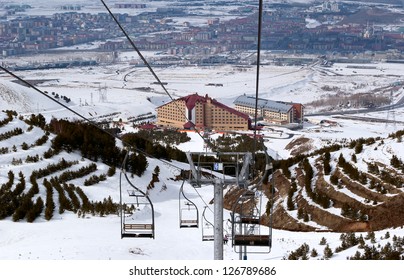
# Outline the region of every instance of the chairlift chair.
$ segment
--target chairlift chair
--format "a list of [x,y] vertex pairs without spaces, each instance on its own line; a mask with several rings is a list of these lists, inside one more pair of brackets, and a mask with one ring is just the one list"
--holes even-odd
[[268,251],[271,247],[271,238],[270,234],[261,234],[261,219],[260,214],[261,212],[257,205],[255,194],[256,193],[250,190],[245,190],[239,198],[233,207],[232,218],[232,245],[235,249],[236,253],[240,246],[268,247]]
[[[154,210],[153,204],[148,196],[142,191],[133,184],[128,177],[125,171],[126,161],[128,156],[128,152],[124,159],[121,171],[120,178],[120,205],[121,227],[121,238],[155,238]],[[149,207],[151,210],[149,215],[148,222],[141,223],[131,219],[132,214],[126,211],[129,206],[136,206],[134,211],[139,211],[140,206]],[[125,180],[131,188],[127,191],[127,195],[123,195],[122,179],[122,175],[124,175]]]
[[179,222],[180,228],[198,228],[199,226],[199,214],[198,209],[194,203],[189,199],[186,196],[184,192],[184,186],[185,180],[183,180],[180,190],[179,195]]

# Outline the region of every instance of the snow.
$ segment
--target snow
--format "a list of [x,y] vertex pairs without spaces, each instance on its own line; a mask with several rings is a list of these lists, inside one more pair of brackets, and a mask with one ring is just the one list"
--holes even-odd
[[[200,229],[180,229],[178,215],[178,194],[180,183],[170,179],[180,171],[150,159],[148,170],[142,178],[133,178],[134,185],[145,187],[150,180],[152,171],[156,165],[160,165],[162,182],[157,183],[156,188],[150,195],[155,206],[156,222],[156,239],[120,239],[120,218],[116,216],[79,218],[73,214],[63,214],[49,222],[41,218],[32,224],[21,222],[14,223],[9,218],[1,222],[0,259],[23,260],[76,260],[105,259],[134,260],[176,259],[189,260],[207,260],[213,258],[213,242],[202,242]],[[78,69],[28,71],[17,73],[27,79],[48,79],[46,83],[37,85],[41,89],[71,98],[70,108],[89,118],[116,113],[123,119],[154,111],[157,105],[147,101],[165,97],[160,88],[152,84],[153,78],[145,68],[132,68],[123,62],[117,65]],[[229,105],[239,95],[253,92],[255,70],[251,67],[241,72],[230,66],[216,67],[159,68],[155,70],[162,81],[168,82],[167,88],[176,98],[194,92],[207,94]],[[344,73],[343,79],[331,76],[323,76],[314,68],[263,66],[261,73],[262,97],[295,102],[314,100],[321,97],[321,93],[316,93],[317,89],[330,82],[348,87],[353,80],[357,81],[363,77],[352,77],[349,72]],[[337,119],[338,127],[327,127],[314,123],[306,123],[303,130],[294,131],[278,127],[261,131],[267,140],[264,144],[279,158],[286,158],[290,153],[283,148],[293,139],[304,136],[315,140],[316,145],[322,145],[328,141],[337,141],[362,137],[384,137],[397,129],[383,122],[379,123]],[[2,94],[2,109],[14,109],[27,114],[41,112],[48,120],[52,117],[65,118],[79,118],[49,99],[28,88],[12,83],[11,78],[2,73],[0,85],[11,92],[7,95]],[[273,230],[273,247],[270,254],[248,255],[252,259],[281,259],[304,242],[317,249],[321,256],[322,248],[317,244],[323,235],[330,241],[330,246],[337,244],[339,233],[297,233]],[[91,200],[101,200],[110,195],[115,202],[119,200],[118,175],[85,190]],[[213,186],[208,186],[198,189],[198,193],[186,183],[185,190],[201,211],[213,197]],[[191,141],[178,145],[181,150],[193,152],[204,151],[203,139],[196,132],[190,132]],[[35,128],[29,135],[14,137],[15,144],[30,143],[41,136],[41,132]],[[391,150],[385,151],[366,149],[366,153],[374,154],[374,158],[382,158],[379,153],[392,154],[400,154],[402,146],[391,142]],[[389,84],[396,79],[388,75],[369,81],[368,73],[364,73],[369,87],[373,84]],[[232,249],[230,243],[224,246],[224,256],[226,260],[238,259],[238,255]],[[1,170],[12,168],[17,170],[21,167],[10,167],[10,157],[1,156]],[[393,73],[403,70],[401,65],[382,64],[382,68]],[[99,97],[100,85],[107,87],[107,100],[101,101]],[[149,212],[140,211],[133,218],[147,219]],[[346,259],[349,251],[334,255],[333,259]],[[403,121],[403,109],[396,109],[396,119]],[[15,98],[22,95],[23,106],[6,98]],[[209,82],[224,84],[219,88],[205,86]],[[0,183],[7,181],[6,172],[0,172]],[[384,119],[387,113],[366,114]],[[389,229],[392,234],[403,235],[400,229]],[[146,86],[154,89],[150,93],[138,89]],[[160,191],[163,183],[167,185],[167,191]],[[79,185],[84,183],[81,178],[73,182]],[[100,166],[98,172],[104,172],[108,168]],[[12,143],[2,141],[1,146],[7,146]],[[80,161],[78,168],[89,163]],[[57,157],[69,157],[65,152]],[[225,219],[229,218],[229,212],[225,210]],[[220,134],[212,134],[213,139]],[[123,78],[128,72],[127,81]],[[22,124],[15,121],[16,126]],[[14,126],[8,124],[7,129]],[[22,150],[20,156],[25,157]],[[345,69],[340,64],[338,68]],[[0,133],[6,129],[0,128]]]
[[[58,215],[49,222],[42,218],[29,225],[26,221],[12,222],[10,218],[0,221],[0,260],[126,260],[135,263],[156,260],[211,260],[213,256],[213,242],[202,242],[201,228],[179,229],[178,194],[181,182],[171,180],[179,170],[162,164],[149,158],[149,169],[142,178],[134,177],[133,181],[136,186],[145,187],[149,182],[155,165],[160,165],[162,180],[150,194],[155,207],[156,223],[156,239],[120,239],[120,217],[113,215],[102,217],[88,215],[84,218],[78,218],[76,214],[68,213]],[[52,92],[69,97],[72,102],[64,104],[89,119],[114,114],[123,119],[154,111],[167,98],[157,85],[153,85],[154,79],[146,68],[130,66],[128,62],[137,55],[133,52],[120,53],[120,64],[79,69],[28,71],[17,73],[26,79],[44,79],[51,80],[37,86],[51,96]],[[266,65],[261,67],[260,96],[264,98],[305,103],[319,99],[327,94],[320,89],[325,85],[337,86],[347,92],[361,92],[383,87],[397,81],[403,81],[404,64],[378,63],[376,69],[357,69],[347,68],[348,64],[335,64],[326,75],[319,66],[280,66]],[[197,92],[202,95],[207,94],[230,106],[235,98],[242,94],[253,94],[255,85],[255,67],[245,67],[242,72],[234,66],[212,67],[182,67],[157,68],[156,73],[162,81],[168,82],[167,89],[175,98]],[[294,131],[284,128],[274,128],[282,132],[263,130],[266,140],[265,145],[275,158],[287,158],[291,153],[284,147],[298,137],[304,136],[314,140],[318,147],[329,141],[333,142],[364,137],[385,137],[390,133],[403,128],[404,109],[399,107],[395,111],[396,125],[388,125],[384,122],[372,122],[337,119],[338,127],[323,126],[315,122],[304,124],[303,130]],[[54,103],[51,99],[23,86],[15,84],[8,75],[0,72],[0,104],[2,110],[11,109],[26,115],[33,113],[41,113],[49,120],[53,117],[79,119],[69,111]],[[324,236],[332,249],[339,246],[339,233],[313,232],[308,233],[273,230],[273,246],[270,254],[249,254],[249,260],[279,261],[305,242],[319,252],[319,259],[323,257],[324,246],[319,245],[319,240]],[[119,201],[119,173],[115,176],[85,190],[91,200],[101,200],[110,195],[114,201]],[[185,189],[187,194],[197,205],[200,212],[213,197],[213,185],[195,190],[186,182]],[[393,153],[402,157],[403,146],[398,143],[390,143],[391,150],[366,149],[365,152],[380,160],[388,161]],[[13,143],[1,140],[0,147],[20,145],[24,142],[31,143],[43,134],[35,128],[30,133],[13,138]],[[193,152],[204,151],[203,141],[197,133],[189,133],[191,141],[177,146],[182,150]],[[12,169],[17,173],[22,167],[9,165],[12,159],[7,155],[0,155],[0,184],[7,182],[7,171]],[[230,241],[224,248],[224,260],[237,260],[240,256],[231,248]],[[333,255],[332,260],[344,260],[356,251],[356,247]],[[133,219],[146,221],[150,216],[150,209],[146,208],[134,214]],[[397,228],[377,232],[378,241],[388,231],[393,235],[404,236],[404,230]],[[56,158],[76,159],[80,161],[78,168],[90,162],[86,160],[82,161],[80,156],[63,153]],[[357,115],[387,119],[387,112],[375,112]],[[101,100],[99,89],[106,85],[107,100]],[[36,164],[23,166],[27,173],[42,166]],[[222,83],[224,87],[207,87],[206,83]],[[97,172],[105,172],[109,167],[99,164]],[[14,1],[14,3],[40,3],[36,0]],[[44,57],[38,56],[32,59],[58,59],[51,56]],[[35,147],[35,153],[43,153],[44,147]],[[16,154],[25,159],[27,154],[21,150]],[[394,98],[398,100],[404,93],[401,89]],[[73,184],[82,185],[83,179],[76,179]],[[150,87],[151,91],[142,91],[141,87]],[[230,213],[225,210],[224,219],[229,218]],[[164,183],[167,187],[167,191],[160,191]],[[356,196],[346,190],[340,190],[351,196]],[[155,56],[151,53],[146,53],[148,59]],[[333,118],[318,116],[312,119]],[[51,1],[52,5],[58,5],[59,1]],[[181,167],[183,163],[173,162],[177,166]],[[15,63],[12,58],[7,63]],[[1,120],[6,115],[1,112]],[[13,123],[6,128],[14,128]],[[6,132],[2,126],[0,133]]]
[[305,26],[308,28],[315,28],[321,25],[321,23],[314,19],[306,18],[307,25]]
[[[178,193],[181,182],[176,182],[170,179],[180,171],[174,168],[170,168],[153,159],[149,159],[149,169],[142,178],[134,177],[133,181],[136,186],[145,187],[150,180],[152,171],[156,165],[160,165],[162,182],[157,183],[155,190],[151,192],[151,198],[155,206],[156,230],[156,239],[120,239],[120,217],[113,215],[105,217],[96,217],[88,215],[84,218],[78,218],[76,214],[69,213],[57,216],[49,222],[41,218],[30,225],[24,221],[15,223],[9,219],[1,220],[0,259],[19,260],[173,260],[208,260],[213,258],[213,242],[202,242],[201,229],[179,229],[178,206]],[[154,80],[144,68],[133,69],[124,64],[98,67],[91,69],[76,69],[29,71],[18,73],[28,79],[46,78],[52,80],[38,86],[43,90],[68,96],[72,101],[67,105],[87,117],[107,115],[115,112],[126,118],[153,111],[157,105],[148,101],[148,97],[163,97],[160,89],[150,83]],[[197,67],[161,69],[156,70],[161,79],[168,82],[168,89],[175,97],[189,94],[190,90],[209,95],[229,104],[240,94],[251,93],[254,83],[254,69],[249,69],[245,72],[239,73],[229,66],[222,67]],[[273,130],[264,130],[260,133],[268,137],[265,143],[269,150],[279,158],[290,156],[284,148],[291,141],[297,137],[305,136],[315,140],[316,146],[323,142],[364,137],[386,136],[397,129],[382,122],[376,123],[338,119],[338,127],[329,127],[307,123],[303,130],[294,131],[278,127]],[[306,95],[312,85],[313,80],[320,82],[317,71],[308,68],[264,66],[262,73],[262,86],[265,97],[276,97],[280,100],[290,100],[299,101],[320,98],[314,92],[311,97]],[[269,259],[278,261],[305,242],[312,248],[316,248],[320,259],[323,249],[318,243],[323,236],[328,240],[331,247],[339,245],[339,233],[296,233],[273,229],[273,248],[269,254],[249,254],[249,259],[262,260]],[[13,93],[13,98],[21,98],[23,106],[7,100],[4,109],[10,108],[22,111],[26,114],[41,112],[48,120],[53,116],[61,118],[78,118],[70,112],[54,104],[51,99],[42,96],[30,89],[12,83],[10,78],[2,74],[1,86]],[[101,200],[110,195],[114,201],[119,201],[119,185],[117,176],[95,186],[84,189],[91,200]],[[206,186],[196,191],[186,182],[185,189],[187,194],[197,205],[200,212],[213,197],[213,186]],[[203,140],[196,132],[190,132],[191,141],[178,145],[181,150],[194,152],[203,151]],[[400,154],[402,146],[392,142],[388,151],[365,149],[368,157],[382,158],[379,153]],[[34,129],[31,133],[13,138],[17,145],[25,142],[30,143],[41,135],[39,130]],[[224,260],[237,260],[238,256],[228,243],[224,248]],[[107,101],[102,102],[96,97],[100,84],[107,86]],[[148,219],[151,210],[147,208],[137,212],[132,218],[137,220]],[[10,168],[10,157],[2,156],[0,165],[3,171]],[[353,254],[354,249],[334,255],[332,259],[345,259]],[[224,88],[213,88],[204,86],[208,82],[223,82]],[[151,86],[154,92],[145,92],[137,90],[140,86]],[[402,229],[389,229],[391,234],[403,235]],[[7,181],[6,172],[0,172],[0,183]],[[395,69],[396,65],[383,64],[383,69]],[[73,160],[74,156],[64,153],[58,156]],[[397,109],[396,118],[402,120],[402,109]],[[126,84],[123,79],[124,75],[133,71],[137,73],[129,75]],[[346,77],[342,83],[351,78],[350,73],[345,73]],[[160,191],[164,182],[167,187],[167,191]],[[100,165],[99,172],[105,171],[107,167]],[[225,220],[229,218],[229,212],[225,211]],[[373,113],[383,118],[384,113]],[[7,146],[11,143],[1,142],[2,146]],[[181,163],[176,162],[173,164],[181,167]],[[85,165],[86,161],[80,162],[80,166]],[[342,189],[350,196],[355,195]],[[80,185],[80,179],[73,182]],[[376,234],[382,236],[385,230]],[[17,171],[21,167],[11,167]],[[212,211],[214,205],[208,205]],[[300,87],[306,90],[300,92]],[[291,139],[285,136],[291,134]],[[288,95],[291,91],[296,94]]]

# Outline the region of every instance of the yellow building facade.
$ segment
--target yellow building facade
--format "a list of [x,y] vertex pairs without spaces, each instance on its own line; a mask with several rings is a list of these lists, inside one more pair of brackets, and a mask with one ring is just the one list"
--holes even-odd
[[193,94],[178,99],[161,106],[157,108],[157,125],[182,129],[191,129],[194,127],[200,129],[207,129],[224,131],[235,130],[246,130],[250,129],[251,123],[249,116],[246,114],[229,107],[211,98],[207,95],[203,96],[197,94]]

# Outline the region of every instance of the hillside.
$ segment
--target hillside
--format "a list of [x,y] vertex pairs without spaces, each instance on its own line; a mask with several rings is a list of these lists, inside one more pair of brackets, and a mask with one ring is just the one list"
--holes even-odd
[[[29,119],[25,119],[12,111],[1,112],[0,139],[1,165],[0,182],[0,192],[1,204],[0,217],[3,219],[11,216],[14,221],[25,219],[32,223],[39,216],[44,216],[46,220],[51,220],[55,215],[70,211],[76,213],[91,213],[101,215],[112,213],[116,213],[117,202],[120,195],[116,191],[117,186],[109,182],[116,182],[115,171],[105,164],[86,159],[76,152],[70,152],[52,149],[51,143],[56,136],[38,126],[29,124]],[[36,209],[36,213],[30,213],[31,209]]]
[[[144,191],[148,190],[155,207],[157,229],[156,240],[121,240],[119,232],[119,218],[116,214],[119,197],[119,174],[110,174],[110,166],[84,158],[76,151],[51,153],[52,142],[56,136],[45,131],[40,126],[30,125],[28,119],[9,111],[1,113],[0,139],[1,162],[0,183],[2,224],[13,231],[3,231],[3,251],[15,250],[9,257],[16,259],[44,258],[49,259],[100,258],[181,259],[185,258],[200,259],[210,258],[213,244],[200,241],[200,229],[182,230],[178,228],[178,192],[182,181],[175,181],[180,170],[148,157],[148,166],[142,177],[134,176],[133,182]],[[278,161],[274,177],[264,188],[264,193],[270,198],[268,191],[273,183],[275,187],[275,198],[273,218],[274,228],[281,230],[274,233],[274,254],[280,258],[295,258],[291,251],[306,242],[319,251],[324,246],[318,244],[322,236],[333,241],[341,232],[368,232],[379,231],[375,238],[386,241],[383,237],[389,231],[393,233],[403,225],[403,212],[400,206],[403,199],[403,160],[400,156],[402,131],[385,138],[368,138],[347,142],[343,145],[335,145]],[[53,242],[41,249],[26,244],[26,251],[13,241],[15,233],[22,240],[30,240],[23,229],[39,234],[44,226],[51,231],[57,228],[70,228],[57,236],[63,240],[70,238],[75,239],[72,253],[67,247],[70,242],[60,247],[59,253],[53,251]],[[210,205],[213,194],[211,187],[194,190],[187,184],[186,193],[197,205],[200,210]],[[97,257],[84,249],[96,245],[90,242],[82,249],[78,249],[82,241],[92,239],[95,235],[106,238],[105,243],[117,248]],[[174,236],[184,238],[194,245],[193,250],[186,246],[173,256],[169,251],[163,255],[159,254],[158,247],[173,240]],[[136,212],[135,219],[147,220],[151,210],[146,207]],[[225,202],[228,211],[232,209],[232,193],[235,188],[227,188]],[[310,238],[297,244],[293,232],[312,234]],[[156,166],[160,167],[159,179],[151,190],[147,187],[154,176]],[[229,243],[225,249],[225,259],[238,258]],[[342,254],[339,248],[339,258],[352,257],[354,252],[347,250]],[[187,163],[174,162],[176,166],[187,171]],[[265,206],[262,210],[264,224],[268,224]],[[198,140],[192,136],[190,141],[180,145],[188,145]],[[339,242],[331,241],[335,250],[340,247]],[[316,258],[329,258],[320,251]],[[95,178],[104,178],[92,184],[87,184]],[[50,196],[54,206],[53,210],[49,210]],[[175,248],[179,244],[175,241],[169,248]],[[123,187],[125,193],[129,186],[126,182]],[[225,231],[230,232],[231,228],[226,224]],[[34,237],[37,242],[47,242]],[[227,210],[224,217],[230,217]],[[78,233],[81,237],[75,240]]]
[[[404,197],[403,191],[404,183],[404,165],[402,155],[402,141],[403,131],[398,131],[385,138],[361,138],[347,142],[324,147],[318,150],[302,152],[287,159],[275,162],[276,169],[273,178],[263,188],[268,197],[271,197],[271,188],[275,187],[273,219],[273,228],[292,231],[343,232],[368,232],[400,227],[404,226],[404,212],[401,207]],[[301,145],[306,145],[306,141],[294,141],[295,147]],[[264,224],[268,223],[267,215],[263,214]],[[226,206],[231,209],[231,203]],[[237,191],[234,195],[238,196]]]
[[[3,73],[0,85],[1,110],[15,110],[19,113],[10,119],[4,111],[0,113],[0,133],[3,138],[0,142],[0,186],[11,186],[13,192],[21,181],[20,170],[25,182],[24,194],[30,194],[32,208],[39,209],[41,199],[44,205],[38,217],[31,223],[24,217],[14,222],[14,212],[9,211],[0,222],[0,259],[127,259],[131,260],[184,259],[212,259],[213,243],[201,241],[201,228],[179,229],[178,194],[182,182],[173,180],[179,171],[155,159],[147,158],[148,166],[141,177],[134,175],[130,180],[145,191],[152,179],[155,167],[160,166],[159,180],[150,194],[154,206],[156,222],[156,239],[120,239],[120,217],[110,210],[103,209],[102,204],[113,206],[119,201],[119,167],[114,175],[109,176],[110,165],[103,163],[104,158],[85,158],[80,151],[81,147],[51,153],[52,141],[57,135],[26,123],[32,113],[41,113],[48,123],[53,118],[72,120],[76,119],[71,113],[30,89],[12,82],[13,79]],[[387,246],[389,242],[396,246],[404,234],[401,228],[401,212],[396,205],[400,205],[401,189],[387,184],[371,189],[370,179],[365,183],[346,179],[348,173],[338,164],[339,154],[343,154],[345,160],[353,165],[352,153],[356,156],[355,166],[369,178],[374,175],[376,183],[390,164],[394,153],[402,161],[402,148],[398,140],[387,136],[402,128],[404,113],[398,106],[395,110],[395,124],[387,124],[386,117],[392,119],[392,112],[374,112],[358,114],[358,118],[323,116],[309,117],[302,130],[294,131],[284,128],[267,126],[261,132],[265,146],[273,158],[279,160],[280,170],[275,172],[276,199],[274,216],[273,245],[269,254],[250,254],[248,259],[287,259],[291,253],[305,243],[319,253],[314,259],[326,258],[320,240],[324,237],[335,254],[330,259],[345,259],[353,256],[356,250],[365,255],[366,247],[355,245],[351,249],[335,252],[341,243],[339,230],[352,230],[351,225],[361,226],[360,231],[376,230],[374,241],[366,240],[368,246]],[[37,85],[55,99],[53,92],[71,99],[67,106],[92,120],[111,123],[115,119],[131,120],[155,113],[155,108],[167,100],[142,67],[125,83],[123,78],[134,70],[126,64],[83,69],[28,71],[19,74],[42,83]],[[261,73],[263,97],[286,101],[309,102],[322,99],[330,94],[329,88],[347,94],[380,91],[389,95],[391,86],[399,79],[403,66],[399,64],[378,64],[375,69],[352,69],[345,64],[337,64],[327,71],[320,67],[305,68],[264,66]],[[210,95],[231,106],[234,98],[245,93],[251,93],[255,76],[252,68],[240,70],[234,67],[203,68],[193,67],[159,70],[159,76],[168,83],[170,92],[176,97],[184,96],[193,91]],[[195,189],[186,183],[186,193],[202,213],[205,206],[212,208],[212,186]],[[47,190],[44,180],[63,175],[74,173],[76,177],[52,187],[55,206],[50,221],[45,218]],[[306,154],[313,171],[310,185],[313,192],[328,195],[329,206],[308,195],[305,185],[306,172],[302,165]],[[204,151],[202,139],[196,133],[188,133],[190,141],[172,145],[183,151]],[[68,167],[52,172],[37,180],[38,192],[33,187],[30,178],[33,171],[52,165],[62,166],[67,163]],[[330,175],[321,175],[324,168],[323,152],[311,155],[315,150],[335,144],[342,146],[330,152]],[[60,188],[71,202],[69,192],[78,198],[78,203],[60,214],[59,192]],[[349,146],[352,139],[374,138],[375,143],[363,143],[363,150],[357,153]],[[79,189],[81,189],[91,203],[100,207],[92,213],[92,205],[84,211]],[[225,259],[239,259],[229,242],[225,248]],[[150,216],[149,208],[136,214],[136,218],[143,221]],[[86,187],[84,182],[95,176],[105,179]],[[377,163],[379,174],[371,173],[366,162]],[[101,98],[100,86],[106,84],[108,89],[106,101]],[[395,89],[394,100],[400,100],[404,93],[402,87]],[[211,82],[223,83],[223,87],[214,88],[205,86]],[[133,127],[129,124],[121,128],[126,132],[133,132]],[[189,165],[175,161],[175,165],[187,170]],[[340,176],[336,185],[330,180],[333,174]],[[80,177],[76,172],[82,168],[89,169]],[[149,93],[138,89],[147,87],[153,88]],[[14,174],[14,181],[10,184],[9,171]],[[317,107],[332,109],[330,103]],[[225,220],[230,218],[229,210],[225,210]],[[212,135],[213,140],[219,137],[220,133]],[[64,139],[72,141],[74,134]],[[262,214],[266,212],[266,197]],[[368,221],[359,220],[364,217],[368,214]],[[393,170],[402,176],[399,168]],[[297,158],[287,163],[287,158]],[[63,140],[57,143],[63,147]],[[385,239],[387,232],[391,237]]]
[[404,225],[404,213],[401,208],[404,197],[403,191],[404,183],[404,167],[402,155],[402,139],[403,131],[399,131],[385,139],[377,138],[357,139],[340,146],[336,145],[324,148],[305,156],[301,155],[281,161],[279,170],[275,172],[274,183],[276,190],[275,198],[274,227],[282,229],[297,231],[325,231],[348,232],[375,231],[390,228],[400,227]]

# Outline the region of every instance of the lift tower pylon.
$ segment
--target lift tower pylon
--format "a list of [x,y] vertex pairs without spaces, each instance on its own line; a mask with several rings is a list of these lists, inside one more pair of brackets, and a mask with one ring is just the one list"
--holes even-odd
[[249,173],[252,160],[252,153],[223,152],[215,153],[188,152],[186,153],[191,169],[189,180],[190,184],[200,187],[205,184],[214,184],[214,260],[223,260],[223,189],[225,185],[236,185],[243,188],[249,185]]

